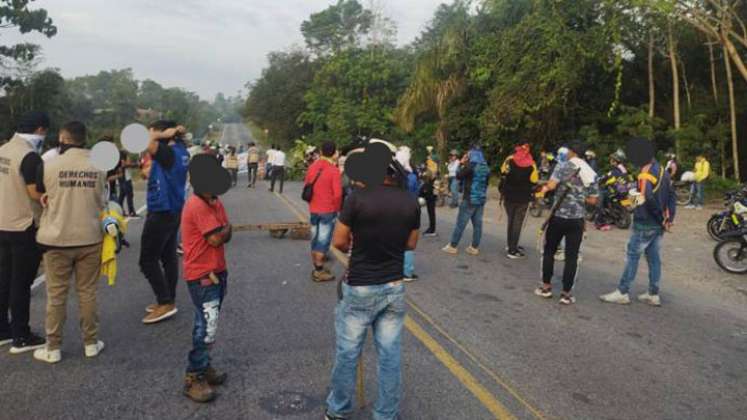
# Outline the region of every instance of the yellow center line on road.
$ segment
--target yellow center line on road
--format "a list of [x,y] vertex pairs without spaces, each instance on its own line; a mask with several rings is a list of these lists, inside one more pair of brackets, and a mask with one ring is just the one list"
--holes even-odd
[[[492,394],[442,346],[415,321],[410,316],[406,316],[404,327],[416,338],[458,379],[461,384],[467,388],[496,419],[505,420],[516,420],[515,416]],[[536,409],[531,406],[493,372],[455,340],[451,337],[409,299],[406,302],[427,322],[461,350],[495,381],[531,412],[537,419],[544,420],[544,416]],[[298,210],[294,204],[281,194],[273,193],[303,222],[308,222],[308,218]],[[339,251],[333,248],[333,254],[347,268],[347,257]]]

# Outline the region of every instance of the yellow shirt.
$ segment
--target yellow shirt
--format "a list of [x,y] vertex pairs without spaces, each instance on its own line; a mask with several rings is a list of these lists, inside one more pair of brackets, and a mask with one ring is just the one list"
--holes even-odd
[[695,178],[696,182],[702,182],[706,180],[710,175],[710,163],[705,159],[700,161],[696,161],[695,166]]

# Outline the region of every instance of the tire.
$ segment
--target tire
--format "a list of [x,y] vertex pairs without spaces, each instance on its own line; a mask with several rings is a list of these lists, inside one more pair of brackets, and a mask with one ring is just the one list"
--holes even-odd
[[747,274],[747,244],[742,238],[736,239],[736,238],[720,242],[714,249],[714,258],[716,262],[724,271],[735,274]]
[[683,206],[689,204],[691,200],[691,191],[689,185],[685,185],[677,187],[676,188],[677,204]]
[[532,216],[536,218],[538,218],[542,217],[543,211],[543,207],[541,201],[536,200],[531,203],[530,204],[529,211]]
[[620,207],[615,210],[616,215],[615,220],[615,226],[621,230],[625,230],[629,229],[632,223],[632,213],[623,208]]
[[723,221],[723,215],[719,214],[715,214],[707,221],[707,230],[709,235],[713,240],[717,241],[721,241],[720,234],[720,227]]

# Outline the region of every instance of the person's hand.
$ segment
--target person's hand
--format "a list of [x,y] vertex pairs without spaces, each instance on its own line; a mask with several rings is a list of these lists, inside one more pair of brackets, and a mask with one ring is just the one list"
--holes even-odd
[[665,221],[663,225],[664,231],[668,233],[671,233],[673,229],[674,224],[672,222],[666,221]]
[[177,133],[177,134],[181,135],[185,135],[187,134],[187,130],[184,126],[180,125],[176,127]]
[[159,138],[162,139],[170,139],[176,136],[177,135],[179,131],[178,132],[179,127],[174,127],[176,128],[170,128],[165,130],[160,133]]
[[43,194],[40,199],[40,202],[43,208],[49,207],[48,206],[48,201],[49,199],[47,194]]

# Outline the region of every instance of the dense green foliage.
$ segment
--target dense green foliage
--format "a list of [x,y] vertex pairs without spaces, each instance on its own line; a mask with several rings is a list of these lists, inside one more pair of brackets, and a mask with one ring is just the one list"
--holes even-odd
[[[737,30],[717,38],[708,26],[708,22],[738,22],[747,16],[743,2],[648,0],[459,0],[440,6],[419,38],[408,46],[397,47],[369,36],[377,24],[377,13],[367,11],[354,0],[346,0],[311,16],[301,27],[309,52],[273,53],[263,76],[251,85],[244,115],[261,128],[269,128],[272,141],[290,147],[298,137],[315,143],[328,138],[343,144],[358,136],[383,137],[413,146],[420,155],[424,145],[436,145],[441,153],[452,148],[464,150],[472,143],[481,142],[494,160],[500,159],[519,141],[528,141],[537,148],[554,148],[571,138],[584,138],[600,156],[618,149],[630,136],[645,136],[655,141],[660,152],[677,150],[683,163],[690,163],[696,153],[706,152],[717,171],[730,176],[734,165],[724,52],[734,47],[729,55],[733,69],[737,122],[747,116],[742,110],[747,94],[747,76],[740,65],[747,49]],[[728,13],[719,14],[718,4],[728,8]],[[676,108],[674,81],[679,100]],[[671,63],[677,68],[676,80]]]

